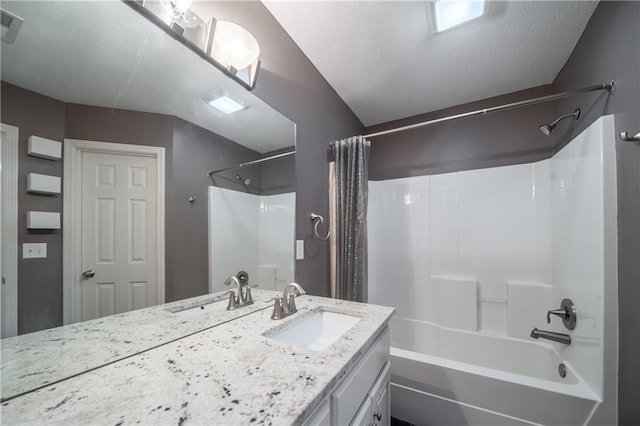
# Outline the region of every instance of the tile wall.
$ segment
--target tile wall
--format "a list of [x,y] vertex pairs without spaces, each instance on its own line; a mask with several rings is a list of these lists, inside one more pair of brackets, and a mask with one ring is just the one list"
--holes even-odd
[[289,193],[265,196],[256,195],[215,187],[209,187],[209,240],[210,292],[228,289],[223,282],[231,275],[235,275],[238,271],[243,270],[249,273],[251,284],[258,284],[259,288],[278,290],[294,280],[294,245],[295,193]]
[[[397,316],[435,322],[456,328],[454,320],[443,313],[455,309],[457,320],[466,327],[492,333],[507,333],[507,314],[508,282],[515,281],[537,287],[551,284],[551,247],[550,182],[549,163],[536,163],[429,176],[370,182],[368,222],[369,232],[369,272],[370,300],[375,303],[389,303],[397,307]],[[458,298],[450,298],[451,286],[455,286]],[[545,308],[541,306],[538,318],[544,318]],[[455,305],[443,307],[444,298]]]

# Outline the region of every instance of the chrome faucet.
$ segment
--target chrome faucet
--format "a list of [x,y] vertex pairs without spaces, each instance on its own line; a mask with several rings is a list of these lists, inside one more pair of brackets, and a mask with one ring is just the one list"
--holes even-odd
[[306,292],[298,283],[290,283],[284,288],[283,297],[274,297],[274,308],[271,319],[276,320],[282,319],[297,312],[297,308],[295,304],[295,297],[301,295],[306,294]]
[[535,327],[531,332],[530,337],[536,339],[541,338],[549,340],[567,345],[571,345],[571,336],[567,334],[553,332],[549,331],[539,330]]
[[237,289],[238,295],[236,296],[233,289],[228,291],[229,299],[227,310],[233,310],[254,303],[251,294],[248,282],[248,276],[245,271],[243,276],[242,271],[236,276],[230,276],[225,282],[225,286],[234,283]]

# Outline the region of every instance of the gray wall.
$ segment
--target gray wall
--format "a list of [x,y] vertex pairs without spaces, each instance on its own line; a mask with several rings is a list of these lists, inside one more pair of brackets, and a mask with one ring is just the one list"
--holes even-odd
[[[569,111],[579,105],[583,114],[573,132],[557,133],[558,146],[564,145],[601,115],[615,114],[616,134],[625,130],[634,134],[640,130],[640,2],[601,2],[597,8],[574,51],[554,83],[555,90],[561,91],[614,80],[616,85],[615,95],[608,97],[596,94],[559,102],[555,105],[558,113]],[[640,303],[640,144],[625,142],[618,139],[616,145],[617,154],[618,216],[618,285],[619,329],[619,425],[640,425],[640,311],[638,307]]]
[[[27,137],[35,135],[59,141],[64,138],[65,104],[55,100],[2,82],[1,88],[2,94],[1,98],[2,122],[19,128],[19,172],[18,201],[19,205],[18,234],[19,249],[18,254],[18,333],[20,334],[61,325],[62,321],[62,230],[48,231],[27,231],[26,226],[26,213],[28,210],[62,212],[62,196],[34,195],[26,192],[26,177],[28,173],[35,173],[62,176],[62,161],[54,161],[27,156]],[[22,243],[41,242],[47,243],[47,259],[22,259],[21,252]]]
[[[262,190],[261,195],[269,195],[292,192],[296,191],[295,155],[292,155],[262,163],[261,174],[262,179],[261,186]],[[262,156],[266,157],[296,150],[294,146],[286,148],[265,153]]]
[[[537,161],[549,157],[553,151],[553,139],[545,136],[538,130],[539,124],[551,121],[556,113],[548,104],[538,104],[521,108],[463,119],[423,128],[372,138],[370,173],[370,179],[375,180],[458,171]],[[540,87],[463,105],[367,128],[365,132],[370,133],[460,113],[508,103],[549,94],[552,90],[550,86]]]

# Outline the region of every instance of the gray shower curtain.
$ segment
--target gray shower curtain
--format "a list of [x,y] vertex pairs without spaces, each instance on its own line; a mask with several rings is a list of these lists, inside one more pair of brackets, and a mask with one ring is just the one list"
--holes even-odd
[[334,194],[334,212],[335,276],[335,297],[345,300],[367,302],[367,226],[368,172],[370,142],[360,136],[357,136],[336,142],[334,146],[335,169]]

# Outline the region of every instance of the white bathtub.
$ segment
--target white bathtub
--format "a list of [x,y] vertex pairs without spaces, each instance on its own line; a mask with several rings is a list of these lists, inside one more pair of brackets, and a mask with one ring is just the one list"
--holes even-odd
[[[432,323],[394,317],[391,326],[391,412],[393,417],[419,425],[515,425],[524,424],[577,425],[588,424],[601,400],[572,369],[571,365],[560,357],[554,348],[555,343],[528,341],[500,336],[444,328]],[[558,373],[558,365],[563,362],[568,372],[563,379]]]

